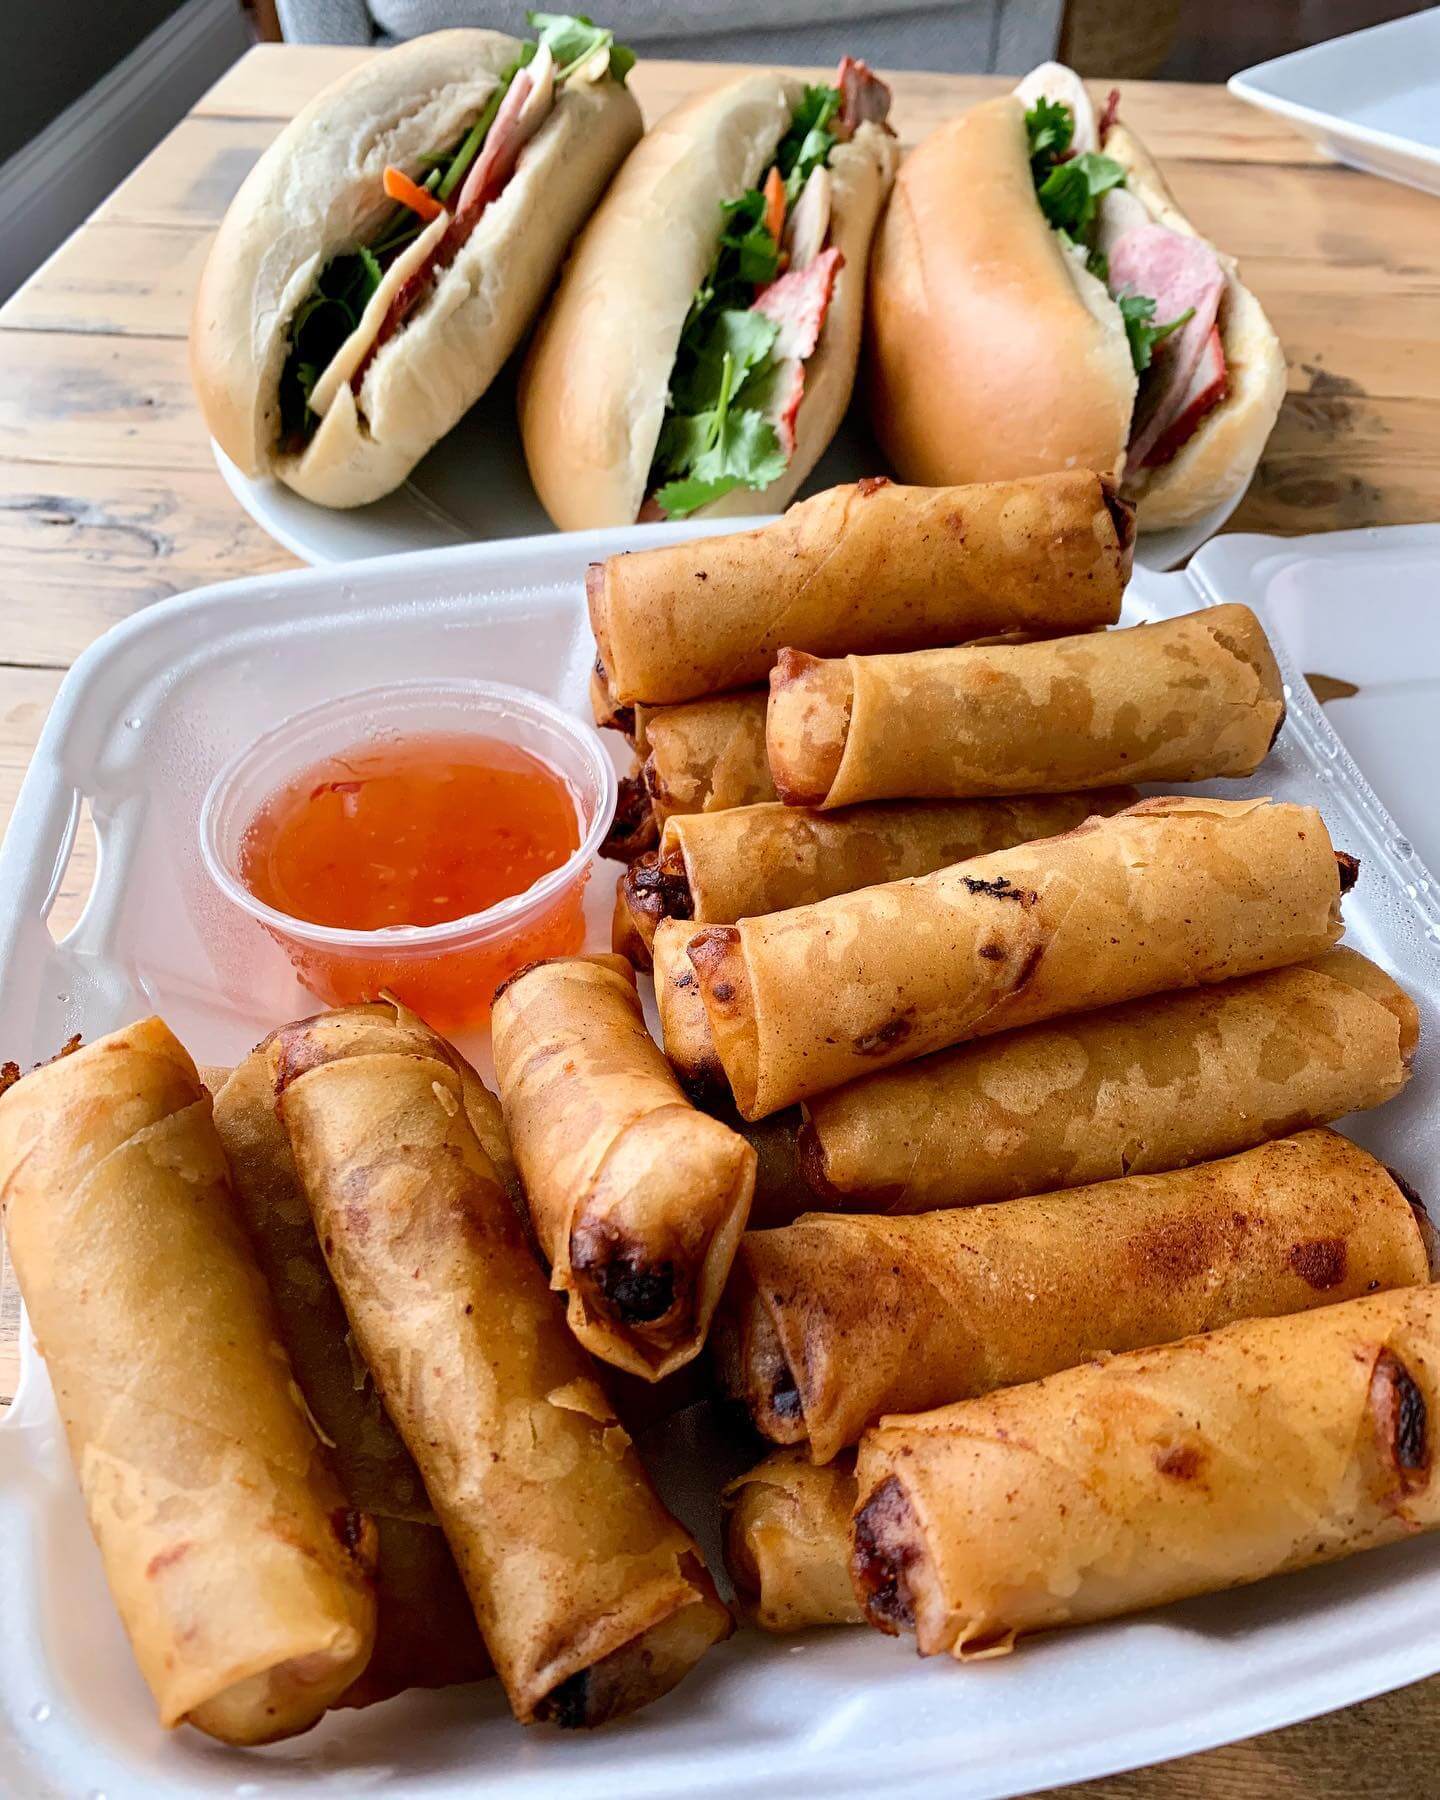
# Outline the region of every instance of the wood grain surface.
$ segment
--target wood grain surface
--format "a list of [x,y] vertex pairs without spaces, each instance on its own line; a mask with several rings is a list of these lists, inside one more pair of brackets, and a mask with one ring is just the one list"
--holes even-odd
[[[0,313],[0,823],[7,819],[33,743],[64,670],[97,634],[149,602],[215,581],[291,566],[293,561],[242,514],[220,480],[188,388],[185,341],[191,297],[211,232],[243,177],[290,116],[369,51],[263,45],[238,62]],[[1285,533],[1440,519],[1440,202],[1329,163],[1279,121],[1241,105],[1219,88],[1136,82],[1124,84],[1124,115],[1162,160],[1179,199],[1199,228],[1237,256],[1283,340],[1289,365],[1288,395],[1268,452],[1230,529]],[[1077,1800],[1400,1800],[1440,1793],[1440,1678],[1322,1719],[1154,1769],[1063,1790]],[[895,124],[910,144],[962,107],[1006,85],[995,78],[895,75]],[[637,67],[632,83],[648,119],[728,73],[723,66],[651,62]],[[0,1254],[0,1406],[14,1390],[18,1307]],[[77,916],[93,874],[93,847],[82,835],[51,924],[61,931]]]

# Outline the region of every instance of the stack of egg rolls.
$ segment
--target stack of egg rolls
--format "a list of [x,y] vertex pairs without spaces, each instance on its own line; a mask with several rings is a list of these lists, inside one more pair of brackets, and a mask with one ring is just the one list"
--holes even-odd
[[887,884],[771,915],[701,928],[685,946],[700,988],[714,1049],[742,1115],[755,1119],[865,1074],[968,1039],[1153,993],[1201,985],[1313,957],[1340,936],[1340,894],[1357,872],[1353,860],[1337,858],[1320,814],[1310,807],[1256,800],[1156,798],[1037,843],[995,852],[919,878]]
[[819,495],[758,530],[613,557],[589,569],[586,594],[599,653],[591,689],[596,722],[626,731],[637,752],[636,770],[622,781],[620,808],[603,853],[626,860],[653,847],[665,819],[776,799],[766,751],[766,677],[785,648],[821,655],[921,650],[999,636],[1040,637],[1089,631],[1115,621],[1133,558],[1133,514],[1105,476],[1077,471],[974,487],[924,490],[869,479]]
[[1024,644],[950,647],[903,655],[847,655],[831,661],[788,648],[772,670],[766,750],[776,789],[785,803],[826,809],[891,798],[940,798],[1065,792],[1134,781],[1169,783],[1249,775],[1259,766],[1278,734],[1285,712],[1281,676],[1262,627],[1249,607],[1232,603],[1138,627]]
[[764,1436],[778,1443],[808,1443],[816,1461],[826,1461],[885,1413],[912,1412],[1046,1375],[1097,1355],[1162,1342],[1248,1316],[1284,1314],[1429,1279],[1428,1231],[1416,1204],[1373,1156],[1332,1131],[1319,1128],[1214,1162],[1018,1200],[903,1218],[810,1214],[781,1229],[746,1235],[714,1344],[721,1379]]
[[277,1104],[320,1242],[357,1344],[391,1419],[417,1464],[466,1586],[490,1655],[518,1719],[592,1726],[641,1706],[673,1686],[731,1625],[694,1543],[661,1504],[530,1249],[510,1195],[471,1120],[454,1053],[438,1039],[420,1046],[408,1019],[395,1012],[389,1024],[372,1008],[326,1014],[277,1032],[273,1065]]
[[0,1200],[11,1257],[47,1368],[111,1593],[164,1726],[186,1721],[229,1744],[261,1744],[307,1729],[363,1675],[375,1637],[375,1525],[347,1499],[307,1414],[233,1195],[208,1096],[188,1055],[159,1018],[110,1034],[20,1080],[0,1100]]
[[558,959],[532,965],[511,977],[496,996],[492,1022],[496,1069],[506,1120],[539,1244],[551,1265],[553,1286],[568,1296],[570,1329],[601,1360],[651,1380],[673,1371],[700,1351],[749,1213],[755,1182],[756,1154],[738,1134],[692,1107],[646,1027],[631,966],[617,955]]

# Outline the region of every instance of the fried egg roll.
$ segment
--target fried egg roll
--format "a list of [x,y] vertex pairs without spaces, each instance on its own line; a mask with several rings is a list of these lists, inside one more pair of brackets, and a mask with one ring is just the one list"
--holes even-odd
[[921,1654],[948,1653],[961,1660],[1006,1653],[1022,1633],[1106,1618],[1326,1562],[1433,1528],[1440,1520],[1440,1485],[1434,1474],[1434,1433],[1440,1413],[1440,1288],[1427,1286],[1358,1299],[1291,1318],[1246,1320],[1204,1336],[1089,1364],[915,1418],[890,1418],[866,1436],[859,1454],[852,1569],[869,1621],[888,1633],[913,1632]]
[[[369,1705],[410,1687],[435,1687],[476,1680],[491,1670],[465,1589],[418,1472],[353,1344],[344,1308],[327,1269],[274,1098],[275,1041],[268,1039],[239,1064],[215,1096],[214,1119],[230,1167],[238,1205],[275,1304],[280,1334],[310,1415],[330,1447],[331,1461],[349,1499],[375,1519],[378,1535],[376,1640],[368,1667],[337,1704]],[[376,1015],[395,1017],[389,1007],[376,1007]]]
[[778,795],[790,805],[828,809],[881,800],[1056,793],[1135,781],[1172,783],[1249,775],[1260,765],[1277,735],[1285,714],[1281,677],[1262,627],[1250,608],[1234,603],[1127,629],[1027,643],[937,649],[913,654],[822,659],[785,649],[771,673],[766,752]]
[[374,1525],[346,1500],[308,1417],[278,1336],[272,1304],[237,1212],[209,1101],[190,1058],[161,1020],[154,1017],[103,1038],[23,1078],[0,1099],[0,1197],[10,1254],[50,1378],[110,1590],[164,1726],[188,1723],[230,1744],[259,1745],[306,1729],[353,1684],[368,1662],[375,1633]]
[[649,966],[655,926],[661,918],[693,919],[697,924],[724,923],[814,902],[871,885],[931,872],[970,857],[1067,830],[1092,815],[1108,815],[1138,801],[1137,791],[1124,788],[1090,794],[1011,799],[878,804],[827,815],[770,802],[718,812],[674,816],[666,820],[657,851],[641,857],[619,878],[613,947],[641,968]]
[[612,703],[684,701],[762,681],[783,645],[828,656],[853,651],[904,651],[1012,632],[1034,635],[1080,631],[1115,621],[1133,558],[1134,515],[1107,476],[1076,470],[1024,480],[934,489],[899,486],[878,478],[834,488],[792,507],[775,523],[751,531],[617,556],[591,566],[586,582],[591,622]]
[[746,1235],[714,1339],[721,1381],[771,1442],[808,1443],[815,1461],[826,1461],[885,1413],[917,1411],[1051,1373],[1100,1353],[1163,1342],[1247,1316],[1278,1315],[1428,1279],[1427,1234],[1408,1195],[1374,1157],[1330,1130],[1312,1130],[1212,1163],[997,1204],[905,1217],[811,1214],[782,1229]]
[[468,1590],[483,1636],[517,1718],[575,1726],[600,1724],[665,1693],[730,1626],[695,1544],[662,1506],[530,1250],[517,1212],[471,1122],[452,1052],[437,1041],[428,1055],[416,1050],[398,1018],[393,1051],[372,1008],[359,1017],[345,1010],[281,1030],[277,1037],[277,1100],[317,1231],[359,1349],[419,1470]]
[[757,1159],[743,1138],[690,1104],[645,1023],[632,969],[618,956],[559,958],[531,965],[510,978],[496,994],[492,1019],[495,1066],[504,1113],[540,1247],[551,1265],[551,1285],[567,1297],[570,1328],[592,1355],[652,1381],[694,1358],[703,1342],[750,1211]]
[[688,958],[687,947],[695,931],[691,922],[665,919],[657,924],[651,946],[655,992],[664,1054],[682,1087],[693,1097],[729,1096],[729,1085],[714,1044],[697,975]]
[[1358,864],[1336,856],[1318,811],[1256,799],[1154,798],[1107,819],[1091,819],[1066,834],[992,853],[926,876],[875,887],[778,914],[701,928],[688,942],[716,1052],[743,1115],[757,1118],[859,1076],[972,1038],[1157,992],[1203,985],[1316,956],[1339,936],[1341,887],[1354,880]]
[[1308,962],[1196,990],[1161,995],[959,1046],[811,1099],[800,1139],[800,1169],[823,1206],[903,1214],[999,1200],[1189,1165],[1384,1103],[1407,1083],[1420,1033],[1416,1005],[1389,976],[1355,951],[1339,946]]
[[721,1493],[726,1519],[726,1561],[746,1622],[771,1633],[785,1633],[817,1626],[862,1624],[864,1620],[849,1573],[849,1528],[856,1497],[853,1453],[845,1453],[828,1465],[815,1465],[799,1449],[779,1450],[729,1484]]

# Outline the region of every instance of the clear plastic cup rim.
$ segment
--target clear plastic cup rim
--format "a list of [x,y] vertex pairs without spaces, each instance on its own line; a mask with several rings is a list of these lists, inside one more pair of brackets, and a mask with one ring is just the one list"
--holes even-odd
[[[350,952],[425,953],[461,948],[493,938],[532,917],[576,883],[594,858],[613,818],[617,799],[616,771],[596,731],[540,694],[505,683],[456,678],[386,684],[338,696],[291,715],[248,744],[219,770],[205,794],[199,817],[200,850],[207,872],[219,891],[252,917],[281,935],[309,945]],[[587,826],[585,802],[568,775],[555,769],[572,794],[582,839],[567,860],[520,892],[478,912],[428,926],[387,926],[368,930],[324,925],[299,919],[265,903],[246,887],[222,849],[222,839],[235,824],[230,814],[238,804],[237,788],[267,756],[275,760],[274,774],[259,805],[305,767],[302,742],[342,714],[357,720],[354,746],[363,743],[364,718],[386,724],[435,702],[468,704],[495,720],[499,728],[487,733],[478,719],[466,722],[479,735],[493,735],[507,742],[503,718],[518,715],[548,727],[570,742],[594,785],[596,800]],[[258,815],[253,801],[238,825],[237,839]],[[296,754],[284,768],[283,750],[293,743]],[[311,762],[336,751],[314,753]]]

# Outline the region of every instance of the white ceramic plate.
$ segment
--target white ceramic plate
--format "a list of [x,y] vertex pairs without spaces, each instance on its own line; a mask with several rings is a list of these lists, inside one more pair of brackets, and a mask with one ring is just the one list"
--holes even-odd
[[[316,506],[273,478],[250,479],[216,445],[212,446],[221,474],[239,503],[267,533],[307,564],[322,566],[392,554],[550,533],[553,529],[529,482],[515,422],[513,363],[458,426],[429,453],[400,490],[366,507],[342,511]],[[800,491],[800,498],[887,468],[858,409],[852,409],[820,463]],[[1178,567],[1220,528],[1243,497],[1239,494],[1194,526],[1140,537],[1136,562],[1157,572]]]
[[[994,1800],[1184,1754],[1332,1708],[1440,1671],[1440,1536],[1113,1624],[1032,1640],[1008,1658],[960,1667],[858,1628],[777,1640],[740,1632],[664,1700],[635,1719],[585,1738],[513,1726],[493,1682],[330,1716],[304,1737],[254,1753],[229,1752],[192,1732],[161,1733],[105,1591],[42,1364],[27,1342],[18,1397],[0,1429],[0,1789],[6,1800],[282,1800],[384,1793],[386,1800],[566,1800],[864,1797],[929,1790],[956,1800]],[[468,547],[238,583],[153,606],[100,639],[67,676],[31,763],[0,858],[0,1043],[23,1063],[47,1055],[74,1030],[92,1036],[159,1009],[201,1061],[233,1060],[278,1020],[312,1009],[279,949],[208,886],[197,847],[197,810],[213,771],[246,741],[298,708],[381,681],[465,673],[525,683],[583,714],[593,645],[583,615],[585,563],[643,540],[634,529]],[[1346,907],[1349,940],[1394,970],[1421,1003],[1425,1034],[1413,1084],[1397,1102],[1353,1122],[1354,1136],[1423,1184],[1440,1162],[1440,914],[1427,872],[1289,667],[1291,718],[1260,778],[1224,789],[1315,802],[1363,870]],[[1338,550],[1336,583],[1365,603],[1440,566],[1440,529],[1292,542],[1237,538],[1207,549],[1183,576],[1137,576],[1126,603],[1129,622],[1246,597],[1279,622],[1292,584],[1308,586]],[[737,1456],[698,1407],[641,1444],[669,1501],[714,1553],[715,1493]],[[98,882],[75,930],[57,945],[44,922],[66,867],[82,801],[89,804],[101,845]],[[1440,683],[1440,614],[1416,606],[1397,656]],[[1430,811],[1433,760],[1396,770],[1395,805]],[[608,941],[609,867],[599,866],[587,909],[593,945]]]
[[1335,159],[1356,167],[1440,195],[1440,11],[1434,8],[1269,60],[1232,76],[1227,87],[1238,97],[1287,119]]

